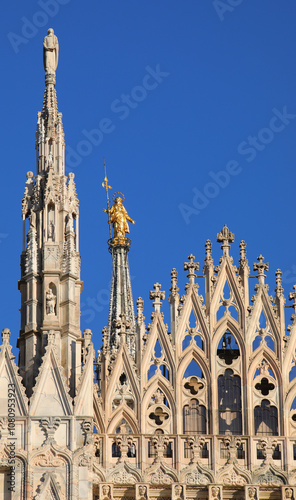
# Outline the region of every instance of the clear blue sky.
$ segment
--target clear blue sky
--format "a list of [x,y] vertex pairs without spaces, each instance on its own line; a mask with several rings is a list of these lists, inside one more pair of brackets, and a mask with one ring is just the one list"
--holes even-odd
[[[137,223],[131,229],[132,245],[130,259],[134,301],[141,295],[144,299],[144,313],[149,323],[152,306],[149,299],[149,291],[158,280],[166,291],[164,310],[169,323],[167,300],[172,266],[179,270],[181,293],[185,282],[183,263],[191,252],[203,266],[205,240],[212,239],[216,265],[222,252],[215,236],[226,222],[236,237],[231,252],[237,264],[240,239],[247,241],[247,254],[251,266],[261,252],[270,264],[267,281],[273,294],[275,284],[274,270],[281,268],[284,274],[284,288],[287,295],[296,281],[295,228],[296,101],[296,7],[294,2],[270,0],[227,0],[223,2],[188,0],[108,0],[85,0],[17,1],[3,3],[1,14],[2,180],[0,239],[2,285],[0,290],[1,328],[9,327],[13,333],[13,345],[18,337],[20,297],[17,287],[22,240],[21,203],[27,171],[36,169],[34,145],[37,113],[42,107],[44,80],[42,57],[42,43],[48,27],[53,27],[59,39],[60,57],[57,73],[58,108],[62,113],[68,152],[67,157],[68,171],[74,171],[80,204],[80,243],[83,281],[81,328],[92,328],[96,349],[101,346],[101,330],[107,322],[111,259],[107,249],[108,227],[104,213],[105,193],[102,188],[104,155],[107,162],[110,185],[126,195],[125,207]],[[89,133],[94,130],[92,140],[97,145],[89,143]]]

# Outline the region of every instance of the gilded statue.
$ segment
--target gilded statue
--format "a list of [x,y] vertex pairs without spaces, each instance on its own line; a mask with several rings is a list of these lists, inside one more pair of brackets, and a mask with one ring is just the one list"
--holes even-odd
[[104,212],[108,213],[109,217],[109,223],[112,224],[114,233],[112,241],[115,244],[127,244],[127,239],[125,236],[126,233],[129,233],[128,221],[135,225],[135,222],[128,214],[123,204],[123,197],[118,196],[114,199],[113,195],[114,203],[110,209],[103,209]]

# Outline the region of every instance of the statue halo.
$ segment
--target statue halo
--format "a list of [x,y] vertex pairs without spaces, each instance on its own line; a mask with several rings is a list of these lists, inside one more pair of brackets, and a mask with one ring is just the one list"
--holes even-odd
[[115,192],[112,197],[113,201],[115,201],[116,194],[117,196],[118,194],[121,195],[123,203],[125,199],[125,195],[124,197],[123,193],[119,192]]

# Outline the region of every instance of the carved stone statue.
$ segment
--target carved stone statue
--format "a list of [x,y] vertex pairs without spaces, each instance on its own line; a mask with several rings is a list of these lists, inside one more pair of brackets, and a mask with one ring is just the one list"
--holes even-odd
[[111,489],[109,485],[103,485],[102,488],[102,499],[105,500],[105,499],[108,500],[111,498]]
[[178,485],[175,485],[174,493],[175,495],[175,499],[177,500],[182,499],[183,495],[183,489],[182,485],[176,484]]
[[255,500],[256,498],[256,489],[253,487],[249,487],[248,490],[248,496],[250,500]]
[[147,499],[147,487],[144,485],[139,485],[138,490],[139,496],[139,500],[143,500]]
[[123,204],[123,199],[119,196],[117,196],[114,201],[114,203],[109,210],[105,209],[103,211],[108,213],[110,218],[109,220],[113,227],[114,232],[113,243],[119,243],[123,244],[126,243],[125,233],[129,233],[129,229],[127,221],[132,222],[130,223],[135,224],[134,220],[130,218]]
[[55,241],[55,229],[53,221],[50,221],[48,227],[48,240]]
[[292,499],[293,497],[293,489],[291,488],[286,488],[285,491],[285,498],[288,499]]
[[54,74],[57,68],[58,62],[59,46],[57,37],[54,34],[54,30],[50,28],[47,33],[47,35],[44,39],[43,46],[43,59],[45,73]]
[[32,210],[30,214],[29,219],[30,227],[34,229],[36,229],[36,213]]
[[66,230],[66,231],[74,229],[73,228],[73,217],[71,212],[70,211],[67,217]]
[[51,288],[48,288],[46,292],[46,313],[49,315],[55,315],[56,296],[54,294]]
[[219,499],[220,494],[220,490],[219,487],[215,486],[214,485],[211,489],[211,492],[213,499]]

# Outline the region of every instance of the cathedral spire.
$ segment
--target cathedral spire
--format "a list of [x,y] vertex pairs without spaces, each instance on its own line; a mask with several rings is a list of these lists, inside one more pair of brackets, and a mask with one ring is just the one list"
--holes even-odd
[[43,176],[51,167],[55,173],[63,175],[65,171],[65,153],[64,134],[62,120],[62,114],[58,112],[57,98],[55,86],[56,82],[56,71],[58,63],[59,46],[57,37],[54,33],[53,29],[49,29],[43,43],[43,61],[45,73],[45,83],[46,87],[44,93],[42,111],[38,113],[38,117],[36,135],[37,173]]
[[[123,204],[124,199],[124,195],[118,192],[113,194],[113,198],[114,204],[109,208],[109,197],[108,190],[112,188],[108,184],[107,174],[105,169],[105,178],[102,186],[106,189],[107,199],[107,209],[102,210],[108,214],[108,221],[110,228],[111,239],[108,242],[109,246],[109,250],[112,256],[112,274],[108,326],[108,342],[110,351],[116,352],[120,344],[118,325],[122,323],[122,317],[129,325],[129,329],[127,334],[122,337],[127,345],[130,353],[135,359],[136,353],[136,346],[135,331],[136,327],[132,294],[131,281],[128,260],[128,253],[131,242],[125,235],[129,230],[128,221],[135,225],[135,220],[130,218]],[[113,227],[113,236],[112,238],[111,224]]]
[[45,88],[42,111],[38,113],[36,141],[37,176],[28,171],[22,207],[23,225],[23,251],[21,259],[21,279],[19,283],[22,297],[20,339],[20,372],[24,378],[28,395],[30,395],[44,352],[49,331],[56,331],[59,342],[57,348],[72,394],[74,394],[81,367],[80,322],[80,294],[82,286],[80,278],[79,231],[79,202],[77,196],[73,173],[69,173],[68,179],[64,176],[65,168],[64,164],[65,150],[64,135],[62,123],[62,114],[58,112],[55,86],[59,47],[57,38],[50,28],[43,42],[43,58],[45,73]]

